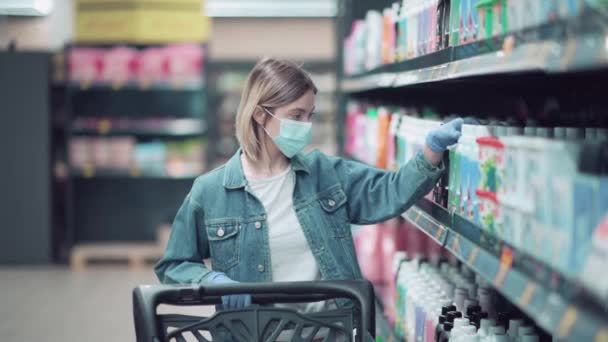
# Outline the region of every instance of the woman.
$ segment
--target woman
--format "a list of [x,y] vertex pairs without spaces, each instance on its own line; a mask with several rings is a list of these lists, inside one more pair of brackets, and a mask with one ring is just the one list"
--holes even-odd
[[[431,190],[443,171],[440,161],[447,146],[455,144],[459,138],[462,120],[457,119],[431,132],[427,137],[425,149],[397,172],[387,172],[359,163],[325,155],[317,151],[307,154],[299,153],[309,143],[317,89],[306,72],[290,62],[265,58],[255,66],[248,77],[236,118],[236,135],[241,148],[226,164],[198,178],[177,214],[165,255],[154,270],[162,283],[214,283],[333,280],[361,278],[350,228],[351,224],[374,224],[399,215]],[[241,308],[250,304],[250,295],[231,295],[222,297],[224,308]],[[304,310],[317,310],[334,303],[311,303]],[[213,271],[202,263],[204,258],[211,258]],[[338,306],[344,306],[346,301],[335,301]]]

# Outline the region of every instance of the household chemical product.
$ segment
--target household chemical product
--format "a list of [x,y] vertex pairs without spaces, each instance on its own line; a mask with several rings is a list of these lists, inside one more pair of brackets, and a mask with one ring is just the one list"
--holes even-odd
[[508,330],[508,335],[509,335],[511,339],[515,339],[518,336],[519,328],[523,326],[525,324],[524,323],[523,319],[511,319],[510,321],[509,319]]
[[514,340],[514,342],[522,342],[523,338],[523,336],[528,335],[533,335],[535,331],[533,326],[520,326],[518,330],[518,332],[517,336]]
[[365,56],[365,66],[366,70],[370,70],[382,65],[382,19],[383,21],[382,15],[379,11],[371,10],[366,13],[366,25]]
[[480,341],[484,341],[486,337],[488,337],[490,332],[490,330],[489,332],[490,327],[496,326],[496,321],[493,319],[481,319],[480,323],[480,327],[478,333],[479,338],[480,336]]
[[538,335],[522,335],[520,339],[521,342],[539,342],[540,340]]
[[455,312],[456,310],[456,306],[452,305],[446,305],[442,307],[440,312],[441,314],[438,319],[438,323],[435,328],[435,332],[434,337],[435,335],[435,341],[439,340],[444,330],[443,329],[444,325],[447,321],[447,317],[449,312]]
[[488,287],[478,287],[478,293],[479,303],[482,312],[487,312],[490,318],[496,318],[496,313],[494,309],[493,300],[492,289]]
[[469,334],[462,336],[459,341],[460,342],[480,342],[480,340],[478,336],[474,334]]
[[463,333],[462,330],[465,327],[469,327],[470,323],[468,318],[456,318],[454,321],[454,326],[452,332],[451,330],[449,341],[451,342],[458,341],[458,340]]
[[451,0],[450,23],[450,33],[449,46],[456,46],[459,44],[460,40],[459,36],[460,32],[461,19],[462,11],[461,2],[464,0]]
[[487,342],[511,342],[509,337],[510,336],[506,334],[505,328],[503,326],[497,325],[498,326],[493,326],[489,327],[488,334],[488,335],[485,340]]
[[387,169],[389,136],[390,122],[391,118],[390,113],[387,107],[379,106],[377,112],[377,128],[378,130],[375,143],[376,151],[376,155],[375,164],[378,168]]
[[458,311],[460,312],[464,312],[465,307],[464,306],[465,300],[467,299],[468,293],[467,289],[465,288],[460,287],[455,289],[454,303],[456,306]]
[[438,340],[440,342],[448,342],[450,337],[450,334],[453,328],[453,323],[447,322],[444,324],[443,332],[441,336]]
[[391,117],[388,135],[387,156],[387,169],[392,170],[396,170],[400,167],[397,161],[398,147],[398,138],[397,138],[402,115],[399,113],[393,113]]

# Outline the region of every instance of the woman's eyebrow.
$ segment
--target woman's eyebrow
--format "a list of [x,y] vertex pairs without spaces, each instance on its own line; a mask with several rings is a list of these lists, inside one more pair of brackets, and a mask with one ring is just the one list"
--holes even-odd
[[302,108],[293,108],[288,111],[290,113],[298,114],[302,114],[306,113],[306,110]]

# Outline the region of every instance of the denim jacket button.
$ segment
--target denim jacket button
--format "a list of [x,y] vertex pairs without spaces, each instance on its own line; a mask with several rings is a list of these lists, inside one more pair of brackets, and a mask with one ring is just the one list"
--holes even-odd
[[223,228],[220,228],[217,232],[218,237],[223,237],[225,234],[225,232]]
[[258,271],[260,272],[264,272],[265,269],[263,265],[259,264],[261,265],[258,265]]
[[257,221],[256,223],[255,221],[255,227],[256,229],[260,229],[262,226],[261,222]]
[[334,207],[336,204],[337,203],[333,200],[329,200],[328,203],[330,207]]

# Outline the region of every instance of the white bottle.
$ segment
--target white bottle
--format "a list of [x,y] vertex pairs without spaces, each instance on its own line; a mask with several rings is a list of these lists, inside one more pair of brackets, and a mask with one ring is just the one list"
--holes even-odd
[[463,316],[464,314],[464,307],[465,301],[467,298],[468,290],[462,287],[458,287],[455,291],[454,298],[454,303],[457,307],[457,311],[463,312]]
[[465,335],[460,338],[459,342],[481,342],[481,341],[478,335]]
[[477,333],[476,335],[477,330],[475,326],[471,325],[467,325],[469,326],[462,327],[460,330],[460,336],[458,341],[456,342],[461,342],[465,340],[463,339],[469,336],[473,336],[477,337]]
[[506,333],[504,327],[500,326],[494,326],[489,328],[489,332],[488,336],[485,340],[485,342],[511,342],[510,338],[509,337]]
[[480,328],[478,332],[478,336],[480,337],[480,341],[483,341],[488,337],[489,333],[489,328],[495,326],[496,326],[496,324],[495,320],[491,319],[485,319],[485,318],[480,320]]
[[523,335],[521,341],[522,342],[539,342],[539,336],[537,335]]
[[518,335],[518,331],[519,327],[523,326],[524,322],[523,319],[512,319],[510,320],[509,321],[509,325],[508,334],[511,339],[514,340],[516,339]]
[[469,319],[467,318],[456,318],[454,321],[454,325],[452,330],[450,334],[450,339],[448,341],[453,342],[457,341],[460,336],[463,335],[462,330],[465,327],[470,325]]
[[523,338],[524,335],[533,335],[535,332],[534,327],[530,326],[520,326],[518,330],[518,334],[516,340],[515,338],[515,342],[521,342]]

